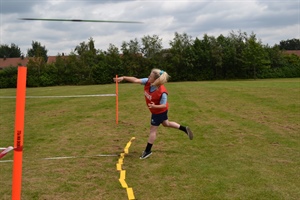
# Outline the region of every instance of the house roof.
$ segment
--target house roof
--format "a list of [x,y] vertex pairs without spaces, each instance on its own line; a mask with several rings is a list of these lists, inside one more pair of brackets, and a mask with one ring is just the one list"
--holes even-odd
[[[2,69],[8,67],[9,67],[26,66],[30,59],[31,59],[30,57],[26,57],[22,58],[23,57],[19,57],[17,58],[0,58],[0,69]],[[48,64],[56,62],[58,56],[48,56],[47,64],[48,62]]]
[[289,54],[296,54],[294,55],[300,56],[300,50],[285,50],[284,53]]
[[50,64],[56,62],[58,56],[48,56],[47,63],[48,64]]
[[6,67],[8,67],[15,66],[13,67],[20,66],[26,66],[29,60],[29,58],[25,57],[24,58],[20,57],[16,58],[0,58],[0,69],[2,69]]

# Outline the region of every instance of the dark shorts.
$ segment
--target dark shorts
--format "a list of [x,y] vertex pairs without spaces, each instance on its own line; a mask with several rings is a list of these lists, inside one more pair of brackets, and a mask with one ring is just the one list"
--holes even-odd
[[151,125],[155,126],[159,126],[162,122],[168,119],[167,113],[169,112],[167,111],[164,112],[159,114],[152,114],[151,119]]

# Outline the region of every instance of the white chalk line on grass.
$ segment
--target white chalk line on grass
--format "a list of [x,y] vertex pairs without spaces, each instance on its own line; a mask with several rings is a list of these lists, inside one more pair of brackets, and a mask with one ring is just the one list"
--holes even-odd
[[[77,95],[61,96],[26,96],[26,98],[77,98],[90,97],[94,97],[109,96],[116,96],[116,94],[96,94],[94,95]],[[15,98],[17,97],[15,96],[0,96],[0,98],[6,99]]]
[[99,157],[114,157],[119,155],[113,154],[98,154],[100,155],[88,156],[74,156],[58,157],[54,157],[44,158],[41,160],[57,160],[64,159],[79,158],[84,158]]
[[[113,154],[97,154],[99,155],[87,156],[71,156],[55,157],[51,157],[39,159],[40,160],[57,160],[77,158],[85,158],[100,157],[116,157],[119,155]],[[0,160],[0,164],[1,163],[13,162],[13,160]]]
[[13,160],[0,160],[0,164],[1,163],[13,162]]

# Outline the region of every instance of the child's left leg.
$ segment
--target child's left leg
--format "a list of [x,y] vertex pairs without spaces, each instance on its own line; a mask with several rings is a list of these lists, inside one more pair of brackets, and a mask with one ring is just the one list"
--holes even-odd
[[193,134],[189,127],[182,126],[176,122],[171,121],[167,120],[165,120],[165,122],[164,120],[162,124],[164,127],[168,127],[178,129],[185,132],[189,137],[192,141],[193,138]]

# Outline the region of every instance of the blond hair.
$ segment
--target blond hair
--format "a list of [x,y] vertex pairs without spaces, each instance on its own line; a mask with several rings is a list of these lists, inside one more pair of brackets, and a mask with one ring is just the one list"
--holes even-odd
[[155,69],[152,69],[151,73],[154,73],[155,77],[155,81],[151,84],[154,86],[158,87],[162,85],[168,81],[170,77],[167,73],[167,72],[164,71],[159,69],[153,68]]

